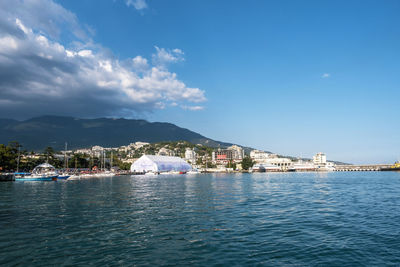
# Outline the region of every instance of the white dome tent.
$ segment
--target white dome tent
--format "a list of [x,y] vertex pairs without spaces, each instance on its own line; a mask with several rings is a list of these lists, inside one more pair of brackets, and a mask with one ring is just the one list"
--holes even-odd
[[144,155],[141,157],[132,164],[130,168],[131,172],[141,172],[145,173],[150,172],[156,173],[177,171],[175,172],[187,172],[192,170],[192,166],[182,159],[182,158],[170,156],[160,156],[148,155]]

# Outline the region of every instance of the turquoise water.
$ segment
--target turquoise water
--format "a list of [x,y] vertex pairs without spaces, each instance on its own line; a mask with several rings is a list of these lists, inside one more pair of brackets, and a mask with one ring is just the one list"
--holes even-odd
[[400,265],[400,172],[353,172],[341,173],[324,173],[223,174],[219,175],[203,174],[195,176],[127,176],[69,181],[47,182],[10,182],[0,183],[0,266],[12,265],[135,265],[228,266],[279,265],[322,266]]

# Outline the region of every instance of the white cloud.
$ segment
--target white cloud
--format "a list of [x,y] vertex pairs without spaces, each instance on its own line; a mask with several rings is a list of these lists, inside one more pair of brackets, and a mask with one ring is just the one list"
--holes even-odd
[[[75,44],[67,48],[49,35],[43,29],[39,31],[26,23],[24,16],[14,18],[14,13],[6,14],[3,9],[2,14],[8,16],[0,18],[0,102],[8,103],[7,107],[0,105],[0,112],[2,116],[23,117],[45,114],[56,114],[84,116],[108,116],[141,112],[169,106],[182,105],[188,110],[200,110],[201,106],[190,106],[186,103],[198,103],[206,100],[204,92],[198,88],[189,87],[183,82],[178,79],[178,75],[167,69],[167,64],[183,61],[183,51],[176,49],[170,50],[163,48],[155,47],[155,52],[152,56],[152,64],[144,57],[139,55],[129,59],[119,60],[99,45],[77,39],[80,45]],[[75,18],[73,14],[58,8],[53,17],[63,12]],[[40,2],[50,2],[47,0],[36,0]],[[45,17],[51,17],[48,11]]]
[[182,109],[187,110],[195,111],[202,110],[205,108],[202,106],[188,106],[184,105],[180,107],[182,107]]
[[125,2],[128,7],[131,6],[133,6],[135,9],[140,10],[147,8],[147,4],[145,0],[126,0]]
[[136,57],[132,59],[133,66],[135,69],[143,71],[148,69],[149,67],[147,59],[142,57],[143,56],[136,56]]
[[332,75],[329,73],[326,73],[322,74],[321,78],[328,78]]
[[152,55],[152,61],[154,65],[161,67],[166,67],[168,64],[173,63],[184,61],[184,55],[183,51],[179,49],[167,50],[166,49],[155,46],[156,52],[156,53]]
[[[81,27],[75,14],[64,8],[60,5],[51,0],[2,0],[0,3],[0,27],[8,24],[7,20],[11,19],[13,21],[17,20],[17,24],[22,31],[26,34],[31,29],[42,32],[54,39],[57,39],[61,37],[62,33],[67,33],[67,35],[72,35],[76,38],[87,41],[90,39],[90,32],[84,28],[86,27]],[[30,27],[20,26],[23,25],[21,21]]]

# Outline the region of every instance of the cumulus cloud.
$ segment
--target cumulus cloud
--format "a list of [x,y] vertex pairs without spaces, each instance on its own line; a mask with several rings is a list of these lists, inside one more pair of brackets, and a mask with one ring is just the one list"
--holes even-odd
[[[49,35],[46,28],[35,21],[43,20],[39,18],[34,19],[20,11],[7,13],[1,8],[0,26],[0,114],[4,117],[12,117],[23,118],[46,114],[72,115],[89,117],[100,116],[131,116],[139,112],[161,109],[172,104],[180,103],[183,109],[196,109],[196,107],[185,108],[188,102],[198,103],[206,100],[204,92],[198,88],[190,88],[183,82],[179,80],[176,73],[170,72],[167,68],[168,64],[183,61],[183,52],[178,49],[171,50],[155,47],[155,52],[152,56],[152,65],[144,56],[137,56],[130,59],[121,60],[114,57],[99,45],[94,44],[84,35],[74,35],[74,45],[66,46],[56,38],[61,34],[55,29]],[[49,4],[53,7],[54,13],[46,12],[45,18],[49,18],[61,14],[73,19],[71,29],[80,29],[75,15],[49,0],[32,0],[27,2],[41,2],[42,6]],[[26,1],[5,1],[23,5]],[[41,16],[39,11],[36,16]]]
[[23,21],[24,24],[38,31],[43,32],[50,36],[51,38],[56,39],[63,37],[67,39],[75,37],[79,39],[88,41],[90,38],[90,33],[91,29],[88,27],[80,25],[78,20],[75,14],[64,8],[60,5],[50,0],[2,0],[0,3],[0,29],[1,33],[20,34],[18,30],[10,22],[15,20],[17,18]]
[[147,8],[147,4],[145,0],[126,0],[125,2],[128,7],[131,6],[133,6],[135,9],[140,10]]
[[321,78],[328,78],[332,75],[328,73],[323,73],[325,74],[322,74]]

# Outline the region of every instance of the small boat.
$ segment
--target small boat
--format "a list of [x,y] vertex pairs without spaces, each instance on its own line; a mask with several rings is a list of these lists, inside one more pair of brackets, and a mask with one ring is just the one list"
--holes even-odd
[[61,174],[56,178],[59,180],[67,180],[70,176],[71,175],[65,174]]
[[315,171],[319,168],[312,163],[310,162],[304,162],[301,160],[299,160],[299,161],[295,163],[291,166],[289,167],[287,171],[291,172],[295,171],[296,172],[304,172]]
[[278,172],[282,171],[282,168],[280,166],[272,165],[274,164],[264,163],[257,163],[259,164],[255,164],[251,169],[251,172]]
[[37,166],[33,169],[32,173],[16,173],[15,176],[15,181],[57,181],[58,176],[59,176],[54,166],[51,165],[47,163],[44,163]]
[[392,166],[386,167],[384,167],[379,170],[383,171],[400,171],[400,162],[398,161],[396,162]]

